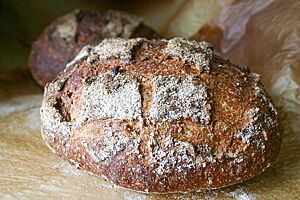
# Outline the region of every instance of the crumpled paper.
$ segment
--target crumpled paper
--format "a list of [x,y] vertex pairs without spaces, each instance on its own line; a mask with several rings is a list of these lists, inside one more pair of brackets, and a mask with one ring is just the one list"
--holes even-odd
[[42,89],[33,81],[28,70],[0,71],[0,199],[116,199],[135,200],[158,199],[290,199],[299,199],[300,189],[300,90],[300,16],[298,12],[300,8],[300,2],[294,1],[268,1],[238,1],[234,4],[225,6],[221,13],[190,38],[198,40],[206,40],[214,44],[216,52],[228,58],[233,62],[242,65],[247,65],[251,70],[261,74],[262,81],[278,109],[284,128],[283,140],[280,153],[274,165],[263,174],[241,184],[224,189],[185,194],[153,195],[141,194],[117,187],[98,177],[79,170],[58,158],[47,148],[40,135],[40,127],[39,110],[42,98]]
[[[295,0],[286,1],[276,0],[268,0],[266,1],[240,1],[227,7],[214,19],[199,30],[191,39],[199,40],[205,40],[212,43],[219,54],[229,59],[234,63],[248,66],[251,70],[260,74],[263,83],[279,111],[280,117],[284,128],[283,139],[280,153],[276,162],[266,174],[262,175],[265,183],[261,185],[260,191],[266,188],[271,188],[270,192],[277,199],[283,199],[289,197],[289,199],[299,198],[300,184],[300,88],[300,2]],[[268,184],[277,183],[271,187]],[[267,198],[271,194],[265,194]]]

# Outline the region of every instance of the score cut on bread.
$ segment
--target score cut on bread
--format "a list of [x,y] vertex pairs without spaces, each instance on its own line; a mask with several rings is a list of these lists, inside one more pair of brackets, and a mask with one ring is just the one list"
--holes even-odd
[[43,86],[47,83],[52,81],[61,71],[63,71],[67,63],[73,60],[80,50],[86,45],[99,43],[106,38],[113,38],[120,37],[128,39],[137,37],[156,38],[157,34],[154,30],[143,23],[143,19],[137,16],[122,12],[113,10],[103,11],[89,11],[75,10],[72,12],[68,13],[52,22],[43,32],[37,40],[33,43],[29,58],[29,65],[33,76],[36,81]]
[[258,74],[250,72],[248,68],[235,65],[214,54],[211,45],[205,42],[197,42],[176,38],[170,40],[118,39],[107,39],[95,46],[86,46],[58,77],[45,87],[44,99],[41,110],[42,128],[42,135],[49,148],[60,157],[82,169],[105,178],[120,186],[142,192],[155,193],[185,192],[219,188],[242,182],[265,171],[276,159],[281,141],[281,129],[278,123],[277,112],[262,85]]

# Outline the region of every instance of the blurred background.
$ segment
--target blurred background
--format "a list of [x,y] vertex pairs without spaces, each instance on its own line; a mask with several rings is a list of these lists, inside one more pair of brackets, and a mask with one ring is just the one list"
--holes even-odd
[[170,37],[179,36],[188,37],[194,33],[206,22],[218,14],[225,5],[230,4],[234,0],[150,0],[84,0],[0,0],[0,69],[15,67],[27,67],[28,56],[31,44],[41,33],[45,27],[51,23],[56,18],[66,13],[78,8],[90,10],[95,10],[116,9],[126,11],[144,17],[146,23],[151,26],[165,37]]

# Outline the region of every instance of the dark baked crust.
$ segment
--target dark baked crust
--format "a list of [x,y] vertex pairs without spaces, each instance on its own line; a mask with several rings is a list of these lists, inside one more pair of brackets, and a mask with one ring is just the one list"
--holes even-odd
[[261,85],[258,74],[252,73],[245,67],[239,67],[213,54],[211,46],[204,42],[198,43],[176,38],[169,41],[139,39],[123,40],[119,39],[105,40],[100,44],[82,51],[63,73],[45,88],[44,100],[41,110],[43,138],[53,152],[77,167],[106,178],[118,185],[138,191],[163,193],[170,192],[183,192],[219,188],[244,181],[265,171],[276,159],[281,141],[281,130],[277,120],[277,112]]
[[88,11],[76,10],[57,19],[47,27],[36,41],[32,45],[32,46],[29,58],[29,65],[33,76],[38,83],[43,86],[47,83],[51,82],[65,67],[67,63],[74,59],[74,58],[81,48],[89,44],[95,44],[106,38],[113,38],[117,37],[128,38],[142,37],[151,38],[156,38],[157,36],[156,32],[152,29],[144,24],[139,17],[118,11],[108,10],[110,11]]

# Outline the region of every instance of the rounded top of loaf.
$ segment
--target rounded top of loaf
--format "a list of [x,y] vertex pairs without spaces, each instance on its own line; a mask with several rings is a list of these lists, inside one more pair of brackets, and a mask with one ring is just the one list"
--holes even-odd
[[29,62],[34,78],[42,85],[52,81],[65,67],[67,63],[71,61],[82,47],[88,44],[95,44],[106,38],[114,38],[119,37],[128,39],[129,38],[139,37],[156,38],[157,36],[155,31],[143,23],[143,19],[135,15],[120,11],[115,10],[97,11],[86,11],[77,9],[62,16],[53,21],[43,32],[37,40],[33,44],[31,50]]
[[139,38],[129,40],[117,38],[118,39],[107,39],[96,45],[84,47],[74,60],[68,64],[64,72],[45,88],[44,102],[41,110],[42,118],[42,128],[48,138],[69,144],[73,141],[83,141],[82,148],[100,168],[99,173],[116,183],[125,187],[145,191],[163,192],[174,191],[192,191],[203,188],[217,188],[236,183],[249,178],[264,171],[276,158],[280,143],[280,128],[277,121],[277,111],[264,90],[258,74],[250,72],[248,68],[235,65],[213,53],[213,48],[209,43],[191,41],[181,38],[176,38],[169,40],[150,40]]
[[[97,11],[86,11],[77,9],[60,17],[55,20],[49,27],[49,37],[53,38],[60,39],[66,42],[74,42],[74,40],[78,40],[77,42],[83,41],[87,34],[88,28],[89,28],[91,32],[97,32],[97,35],[101,35],[102,38],[113,38],[117,37],[128,38],[132,37],[133,34],[138,26],[142,24],[143,19],[135,15],[130,14],[125,12],[115,10]],[[86,25],[90,25],[91,27],[86,27]]]

